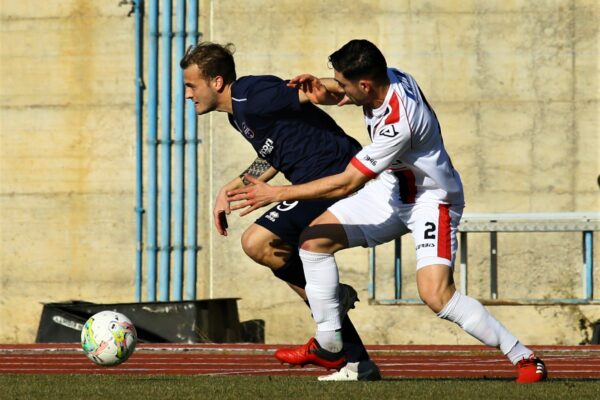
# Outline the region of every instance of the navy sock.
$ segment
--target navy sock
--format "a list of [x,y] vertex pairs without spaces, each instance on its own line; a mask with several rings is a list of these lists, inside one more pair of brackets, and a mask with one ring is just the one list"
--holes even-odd
[[347,314],[342,322],[342,328],[341,328],[343,343],[343,349],[347,356],[349,362],[356,362],[368,360],[370,358],[364,345],[360,337],[348,315]]
[[[343,349],[347,356],[347,362],[357,362],[371,359],[370,358],[366,349],[360,337],[348,315],[343,318],[341,330],[343,345]],[[304,302],[310,307],[308,301]]]
[[289,260],[280,268],[276,270],[272,270],[273,274],[278,278],[286,282],[302,288],[306,287],[306,282],[303,269],[301,260],[297,252],[294,252]]

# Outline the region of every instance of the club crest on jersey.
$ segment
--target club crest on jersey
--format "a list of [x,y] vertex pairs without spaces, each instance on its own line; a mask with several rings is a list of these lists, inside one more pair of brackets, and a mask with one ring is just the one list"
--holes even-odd
[[267,139],[259,152],[259,155],[263,158],[265,158],[273,151],[274,147],[274,143],[272,139],[268,138]]

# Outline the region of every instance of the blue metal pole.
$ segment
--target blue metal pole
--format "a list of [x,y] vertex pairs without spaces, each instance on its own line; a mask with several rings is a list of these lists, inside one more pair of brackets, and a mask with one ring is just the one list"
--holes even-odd
[[394,240],[395,266],[395,299],[401,299],[402,287],[402,273],[401,250],[401,239],[399,238]]
[[[182,301],[183,283],[183,258],[184,214],[184,191],[185,187],[184,176],[185,161],[184,156],[184,152],[185,138],[184,134],[185,112],[185,104],[183,74],[181,69],[176,67],[175,70],[175,125],[174,134],[175,138],[174,159],[174,228],[173,237],[174,249],[173,260],[174,264],[173,269],[173,300]],[[175,61],[178,62],[183,57],[185,50],[185,0],[177,0],[176,11],[175,54]]]
[[144,88],[143,77],[143,14],[144,0],[138,0],[134,3],[135,31],[135,66],[136,76],[135,80],[136,94],[135,106],[136,118],[136,205],[135,209],[136,215],[136,256],[135,279],[135,302],[141,302],[142,290],[142,262],[143,240],[143,215],[144,211],[143,206],[143,92]]
[[583,231],[583,240],[584,244],[583,249],[584,257],[585,279],[585,299],[589,300],[593,299],[593,231]]
[[[187,183],[187,244],[186,249],[187,253],[186,290],[186,296],[187,300],[196,300],[196,278],[197,244],[197,198],[198,194],[197,185],[197,145],[199,142],[197,136],[197,118],[194,107],[193,102],[187,102],[187,128],[188,133],[187,146],[187,158],[188,162]],[[198,40],[198,0],[188,0],[187,8],[188,30],[187,35],[188,41],[188,45],[195,45]]]
[[369,275],[369,280],[368,291],[369,299],[373,300],[375,299],[376,283],[376,247],[372,247],[370,250]]
[[148,187],[148,196],[147,257],[147,301],[156,301],[157,239],[157,157],[158,81],[158,4],[157,0],[149,0],[149,29],[150,33],[149,48],[148,110]]
[[162,79],[161,108],[161,186],[161,245],[159,250],[160,256],[159,301],[169,301],[171,240],[171,134],[171,88],[172,24],[172,0],[164,0],[162,12],[162,66],[161,75]]

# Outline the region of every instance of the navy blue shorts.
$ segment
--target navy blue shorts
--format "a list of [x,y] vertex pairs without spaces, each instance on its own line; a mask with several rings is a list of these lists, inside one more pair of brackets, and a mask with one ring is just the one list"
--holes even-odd
[[255,221],[255,223],[265,228],[279,237],[287,244],[297,247],[301,233],[311,222],[328,209],[328,208],[339,199],[330,199],[326,200],[285,201],[277,204]]

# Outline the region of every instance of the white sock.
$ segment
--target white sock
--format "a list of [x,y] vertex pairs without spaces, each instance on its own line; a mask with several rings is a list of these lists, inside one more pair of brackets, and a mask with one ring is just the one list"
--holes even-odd
[[499,348],[506,356],[515,347],[518,341],[505,327],[488,312],[480,302],[473,298],[463,295],[456,291],[453,296],[440,313],[436,314],[441,318],[449,320],[456,323],[468,333],[485,344],[492,347]]
[[341,331],[340,330],[332,331],[323,331],[317,330],[315,338],[321,347],[329,351],[337,353],[342,350],[343,346]]
[[[333,255],[325,253],[317,253],[299,249],[299,254],[302,261],[306,282],[305,290],[314,319],[317,324],[317,340],[322,347],[329,351],[336,352],[342,348],[342,341],[341,334],[337,335],[334,332],[341,329],[340,308],[338,295],[339,279],[338,269]],[[327,332],[331,333],[319,333],[322,331]],[[322,337],[323,343],[318,338]]]
[[514,366],[520,361],[524,359],[528,359],[533,353],[530,349],[525,346],[518,341],[513,347],[506,355],[513,364]]

